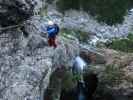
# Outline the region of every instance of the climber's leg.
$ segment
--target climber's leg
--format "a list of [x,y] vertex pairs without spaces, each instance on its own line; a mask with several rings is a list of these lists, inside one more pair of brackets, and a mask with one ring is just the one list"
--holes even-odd
[[56,40],[56,36],[52,38],[52,43],[53,47],[57,48],[55,47],[57,47]]
[[51,46],[52,46],[53,43],[51,42],[53,41],[52,38],[48,38],[48,45]]
[[97,75],[91,72],[89,73],[87,73],[83,75],[84,80],[87,91],[86,94],[87,98],[92,98],[94,93],[95,92],[98,85],[98,80]]

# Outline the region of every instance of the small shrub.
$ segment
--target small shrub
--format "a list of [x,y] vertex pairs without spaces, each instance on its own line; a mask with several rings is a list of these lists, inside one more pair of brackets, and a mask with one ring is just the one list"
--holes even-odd
[[66,37],[68,36],[66,35],[71,35],[77,38],[79,41],[83,42],[87,42],[87,41],[89,38],[89,33],[85,32],[82,32],[78,30],[72,30],[66,29],[62,29],[61,32],[62,35]]
[[121,51],[126,52],[133,52],[133,34],[130,34],[126,37],[128,38],[120,39],[115,39],[110,43],[108,45],[109,48]]
[[113,65],[110,65],[106,66],[106,67],[103,73],[101,79],[102,77],[102,82],[103,84],[111,86],[118,85],[121,83],[122,79],[123,79],[124,73],[119,66]]
[[77,31],[79,32],[76,32],[80,34],[75,34],[78,39],[83,42],[87,42],[87,41],[89,38],[89,33],[85,32]]
[[66,71],[64,74],[64,76],[62,80],[62,89],[66,90],[70,90],[76,86],[77,82],[78,79],[79,81],[80,77],[81,76],[74,76],[71,71]]
[[57,3],[58,7],[61,12],[64,12],[65,10],[74,9],[79,9],[79,0],[59,0]]

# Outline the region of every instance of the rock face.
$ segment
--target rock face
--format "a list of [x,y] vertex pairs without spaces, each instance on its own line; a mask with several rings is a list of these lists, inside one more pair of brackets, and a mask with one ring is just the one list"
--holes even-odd
[[37,11],[40,11],[37,9],[41,8],[41,0],[0,0],[0,20],[1,18],[0,22],[0,25],[4,27],[5,26],[13,25],[15,24],[19,24],[21,22],[26,20],[30,17]]
[[[65,67],[71,66],[71,62],[78,54],[79,49],[78,45],[78,41],[68,40],[61,37],[58,38],[58,48],[54,49],[55,48],[50,48],[47,44],[47,39],[46,35],[41,36],[40,32],[30,23],[31,24],[27,24],[27,28],[29,35],[26,39],[23,35],[22,31],[18,28],[19,29],[12,29],[5,32],[0,35],[0,86],[0,100],[40,100],[43,92],[49,83],[49,77],[54,70],[62,65]],[[32,19],[37,22],[38,20]]]

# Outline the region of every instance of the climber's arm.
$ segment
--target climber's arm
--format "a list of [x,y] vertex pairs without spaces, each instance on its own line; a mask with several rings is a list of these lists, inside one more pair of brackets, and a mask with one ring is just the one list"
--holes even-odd
[[52,33],[55,32],[55,28],[51,28],[53,29],[47,30],[48,33]]

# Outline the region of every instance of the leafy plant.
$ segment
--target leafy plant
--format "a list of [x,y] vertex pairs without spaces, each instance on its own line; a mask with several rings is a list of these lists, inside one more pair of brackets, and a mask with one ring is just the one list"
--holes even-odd
[[133,34],[130,33],[127,37],[128,38],[120,39],[115,39],[110,43],[108,45],[109,48],[121,51],[126,52],[133,52]]
[[66,0],[68,1],[64,0],[59,0],[57,3],[58,7],[61,12],[64,12],[65,10],[74,9],[79,9],[79,3],[80,5],[79,0]]
[[77,82],[77,80],[79,77],[78,75],[75,79],[75,77],[72,73],[71,71],[66,71],[64,74],[64,76],[62,82],[62,89],[69,90],[75,87]]
[[68,36],[66,35],[71,35],[77,38],[78,40],[79,38],[79,41],[83,42],[87,42],[87,41],[89,38],[89,33],[85,32],[82,32],[78,30],[74,30],[66,29],[62,29],[61,34],[66,37]]
[[107,85],[111,85],[109,86],[113,85],[117,85],[120,84],[122,79],[123,79],[124,73],[121,69],[120,66],[112,65],[107,65],[103,73],[102,78],[102,83],[106,84]]

